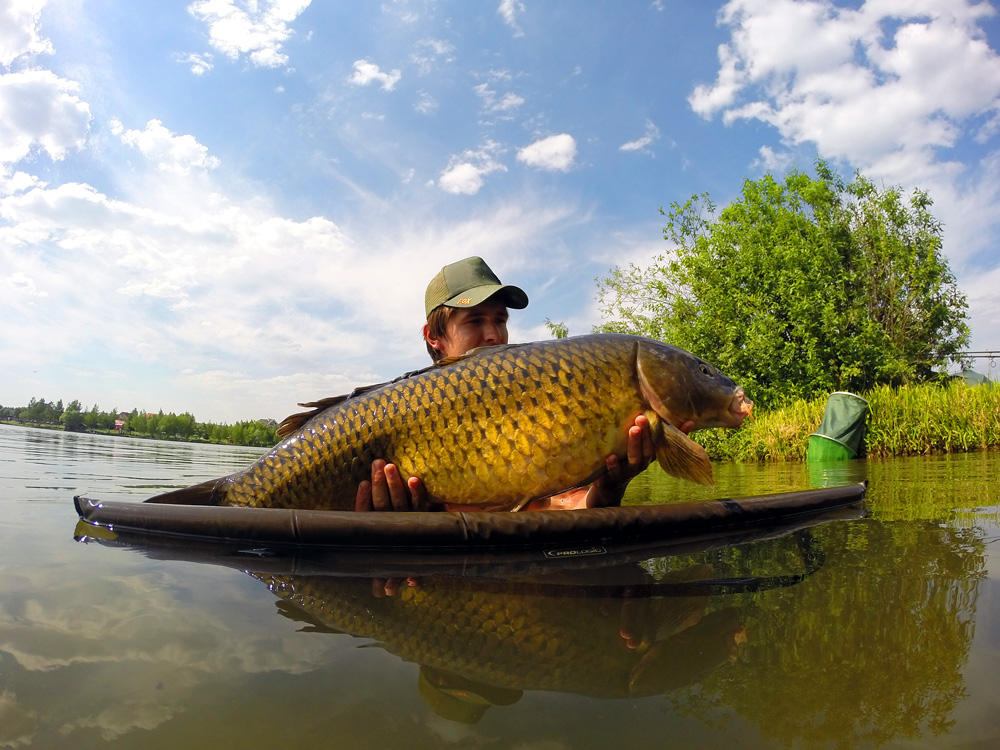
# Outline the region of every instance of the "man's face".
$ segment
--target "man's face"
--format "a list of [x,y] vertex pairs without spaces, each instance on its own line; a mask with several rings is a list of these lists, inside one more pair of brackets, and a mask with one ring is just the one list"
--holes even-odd
[[489,299],[473,308],[454,308],[448,320],[444,337],[436,340],[430,340],[431,345],[443,352],[445,356],[457,356],[477,347],[508,343],[507,323],[509,314],[505,304],[498,300]]

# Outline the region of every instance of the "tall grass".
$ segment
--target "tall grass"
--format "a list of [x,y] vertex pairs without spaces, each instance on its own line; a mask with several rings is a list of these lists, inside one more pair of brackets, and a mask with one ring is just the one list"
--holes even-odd
[[[943,385],[930,384],[893,388],[881,386],[860,395],[868,401],[870,410],[866,443],[869,456],[892,456],[973,451],[1000,446],[1000,386],[968,386],[959,380]],[[742,462],[805,460],[809,436],[820,426],[828,395],[811,400],[799,400],[780,409],[757,415],[738,430],[725,432],[719,430],[696,434],[695,439],[702,443],[712,459]]]

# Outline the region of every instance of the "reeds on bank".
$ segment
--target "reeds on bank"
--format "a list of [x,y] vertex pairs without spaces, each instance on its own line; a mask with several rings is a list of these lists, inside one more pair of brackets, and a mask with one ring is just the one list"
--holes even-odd
[[[969,386],[959,380],[943,384],[922,384],[896,388],[881,386],[860,395],[868,401],[870,410],[867,425],[867,452],[869,456],[895,456],[963,452],[1000,447],[1000,387],[993,385]],[[695,434],[713,459],[742,462],[792,461],[805,459],[810,435],[820,426],[828,397],[824,395],[811,400],[799,400],[779,409],[754,415],[740,429],[732,431],[713,430]]]

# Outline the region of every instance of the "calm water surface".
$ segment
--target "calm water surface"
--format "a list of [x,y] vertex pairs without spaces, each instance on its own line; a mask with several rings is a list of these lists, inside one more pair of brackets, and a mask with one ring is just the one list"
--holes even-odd
[[[261,451],[70,434],[0,425],[0,747],[51,748],[460,748],[869,747],[995,748],[1000,739],[1000,453],[863,462],[812,472],[806,466],[716,466],[716,486],[708,490],[677,482],[652,470],[632,484],[629,502],[737,496],[869,480],[868,516],[836,520],[735,545],[626,562],[611,569],[549,571],[511,569],[491,577],[427,574],[392,598],[374,596],[371,572],[353,576],[351,559],[321,574],[247,556],[242,569],[157,551],[76,542],[72,495],[134,500],[243,468]],[[685,587],[691,581],[749,581],[745,586]]]

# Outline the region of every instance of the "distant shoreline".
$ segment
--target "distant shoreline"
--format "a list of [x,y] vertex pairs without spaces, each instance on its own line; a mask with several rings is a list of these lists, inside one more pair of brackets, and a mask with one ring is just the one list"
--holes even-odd
[[218,441],[214,441],[200,437],[160,436],[112,430],[93,429],[89,428],[78,430],[67,430],[64,426],[51,423],[38,423],[0,419],[0,424],[17,427],[40,429],[75,434],[84,434],[101,435],[120,438],[143,440],[158,440],[163,441],[207,445],[230,445],[243,447],[264,448],[271,447],[247,443]]

